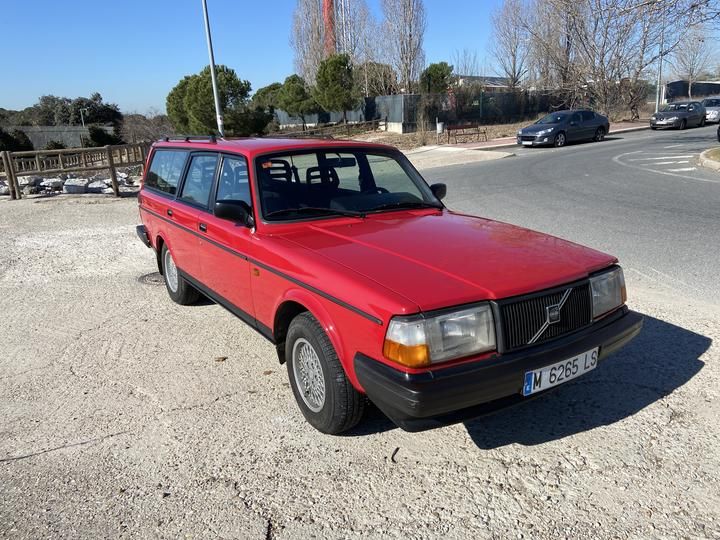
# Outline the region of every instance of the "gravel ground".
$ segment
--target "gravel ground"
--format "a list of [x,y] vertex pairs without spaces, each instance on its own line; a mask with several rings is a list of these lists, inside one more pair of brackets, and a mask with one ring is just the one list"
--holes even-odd
[[208,302],[188,308],[172,304],[162,286],[138,281],[155,270],[152,254],[133,235],[138,218],[135,199],[57,197],[16,202],[0,200],[0,309],[4,324],[0,332],[4,354],[0,363],[0,537],[53,537],[404,538],[720,538],[720,429],[718,425],[720,308],[712,304],[681,302],[669,291],[629,281],[631,307],[646,314],[646,328],[633,343],[595,371],[534,402],[481,419],[416,435],[400,431],[374,409],[356,432],[341,437],[323,436],[310,428],[295,406],[284,366],[278,365],[272,346],[223,309]]

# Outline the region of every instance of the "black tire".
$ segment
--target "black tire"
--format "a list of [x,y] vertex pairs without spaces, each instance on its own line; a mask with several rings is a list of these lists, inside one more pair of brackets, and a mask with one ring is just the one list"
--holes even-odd
[[654,131],[657,130],[657,127],[653,126],[649,127]]
[[567,142],[565,133],[564,132],[560,132],[556,134],[556,135],[553,142],[554,147],[561,147],[565,146],[566,142]]
[[687,126],[687,121],[684,119],[683,119],[679,127],[680,130],[685,130]]
[[165,244],[161,252],[161,263],[163,267],[163,275],[167,291],[171,299],[175,302],[181,305],[191,305],[198,301],[201,295],[198,291],[194,288],[178,273],[176,267],[176,285],[174,291],[171,283],[172,279],[166,267],[167,256],[175,264],[171,253]]
[[594,141],[596,142],[600,142],[604,139],[605,135],[605,130],[602,126],[597,128],[594,137]]
[[[355,426],[362,419],[366,403],[365,396],[356,391],[348,379],[329,338],[315,318],[307,311],[295,317],[290,324],[286,339],[286,363],[291,387],[297,403],[303,415],[309,423],[319,431],[328,434],[339,434]],[[314,400],[310,390],[306,390],[304,398],[299,387],[300,381],[296,380],[296,371],[302,372],[300,365],[296,368],[296,363],[300,355],[300,348],[310,345],[319,362],[323,375],[324,397],[321,404]],[[320,409],[315,411],[305,400],[307,400]]]
[[704,117],[700,120],[699,127],[701,127],[701,128],[705,126],[706,121]]

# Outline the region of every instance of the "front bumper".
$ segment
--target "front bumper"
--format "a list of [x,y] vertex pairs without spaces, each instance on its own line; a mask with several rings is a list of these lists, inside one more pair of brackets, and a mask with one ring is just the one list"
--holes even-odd
[[599,362],[623,346],[640,332],[643,322],[642,316],[623,307],[615,313],[583,330],[536,347],[502,355],[495,358],[417,374],[405,373],[359,353],[353,358],[356,376],[372,402],[400,427],[408,431],[418,431],[449,424],[477,416],[536,397],[544,392],[526,398],[521,395],[525,373],[582,353],[599,346]]
[[547,135],[539,136],[524,135],[516,137],[516,141],[518,145],[525,146],[536,146],[549,145],[553,144],[554,140],[552,133]]
[[659,120],[661,121],[651,120],[650,122],[650,126],[656,128],[680,128],[682,121],[682,119],[671,121],[667,121]]

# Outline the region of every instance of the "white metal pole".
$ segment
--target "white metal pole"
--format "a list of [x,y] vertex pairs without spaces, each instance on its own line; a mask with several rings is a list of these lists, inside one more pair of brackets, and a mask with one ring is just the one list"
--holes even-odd
[[[665,22],[665,7],[663,3],[662,10],[661,35],[659,58],[659,65],[657,81],[656,101],[655,112],[658,113],[661,101],[661,95],[662,73],[664,54],[664,44]],[[664,90],[662,93],[664,94]]]
[[206,0],[202,0],[208,51],[210,63],[210,68],[212,84],[216,114],[218,131],[220,136],[224,137],[224,129],[222,112],[220,104],[219,96],[216,77],[214,56],[212,42],[208,13]]

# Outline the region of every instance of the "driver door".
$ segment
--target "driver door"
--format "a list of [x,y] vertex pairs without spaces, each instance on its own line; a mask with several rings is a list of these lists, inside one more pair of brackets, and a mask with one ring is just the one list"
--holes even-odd
[[582,117],[580,112],[576,112],[572,114],[572,115],[568,123],[567,132],[567,141],[574,141],[581,140],[583,136],[583,126]]

